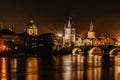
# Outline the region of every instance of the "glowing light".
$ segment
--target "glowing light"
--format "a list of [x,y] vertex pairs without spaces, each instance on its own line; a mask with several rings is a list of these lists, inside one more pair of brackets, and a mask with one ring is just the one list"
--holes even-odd
[[26,80],[38,80],[38,60],[35,58],[31,58],[27,59],[27,67],[26,70],[27,68],[27,73]]
[[7,80],[7,63],[6,58],[2,58],[0,59],[1,63],[1,73],[0,71],[1,80]]
[[1,52],[10,50],[10,48],[9,47],[5,45],[4,40],[1,39],[0,42],[0,50]]
[[56,34],[60,37],[64,36],[63,35],[59,33],[60,34]]

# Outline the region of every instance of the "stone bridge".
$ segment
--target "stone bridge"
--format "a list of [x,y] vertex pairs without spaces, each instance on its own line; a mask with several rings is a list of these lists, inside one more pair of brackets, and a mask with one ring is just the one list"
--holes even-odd
[[91,56],[96,55],[101,56],[105,54],[108,55],[113,56],[111,55],[116,55],[120,54],[120,47],[110,45],[108,46],[88,46],[74,47],[72,50],[72,54],[74,55],[75,54],[86,55]]

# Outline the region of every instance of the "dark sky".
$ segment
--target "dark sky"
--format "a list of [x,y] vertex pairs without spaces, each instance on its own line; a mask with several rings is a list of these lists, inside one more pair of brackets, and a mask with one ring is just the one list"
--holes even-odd
[[87,34],[88,29],[89,30],[90,21],[92,18],[94,26],[94,32],[95,30],[96,34],[107,33],[105,34],[114,33],[118,33],[116,34],[120,35],[120,4],[119,2],[115,2],[115,0],[111,1],[93,0],[86,1],[88,0],[81,0],[77,1],[73,0],[69,1],[71,0],[1,0],[0,3],[0,22],[5,26],[3,27],[8,27],[8,25],[12,25],[11,26],[15,31],[20,33],[23,32],[26,25],[29,21],[31,19],[33,19],[35,23],[39,30],[39,34],[45,32],[55,32],[62,33],[63,31],[64,24],[66,24],[69,17],[72,17],[72,24],[74,28],[75,26],[77,30],[77,34]]

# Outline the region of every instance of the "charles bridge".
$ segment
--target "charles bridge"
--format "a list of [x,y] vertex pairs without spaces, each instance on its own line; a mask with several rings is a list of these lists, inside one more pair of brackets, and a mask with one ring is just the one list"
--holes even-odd
[[103,45],[101,46],[79,46],[81,47],[75,46],[72,50],[72,54],[76,54],[87,55],[91,56],[94,55],[100,55],[98,56],[106,55],[110,55],[110,56],[114,55],[118,55],[120,52],[120,47],[119,46],[109,45],[105,46],[107,45]]

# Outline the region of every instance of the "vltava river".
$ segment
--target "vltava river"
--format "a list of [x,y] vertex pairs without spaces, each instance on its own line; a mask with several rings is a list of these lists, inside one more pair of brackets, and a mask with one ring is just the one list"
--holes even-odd
[[39,58],[34,57],[26,58],[6,58],[4,57],[0,58],[0,80],[120,80],[120,58],[118,57],[110,57],[112,58],[104,57],[104,58],[100,56],[94,56],[86,57],[78,55],[65,55],[63,56],[55,56],[48,58],[43,58],[37,57]]

